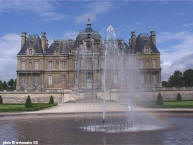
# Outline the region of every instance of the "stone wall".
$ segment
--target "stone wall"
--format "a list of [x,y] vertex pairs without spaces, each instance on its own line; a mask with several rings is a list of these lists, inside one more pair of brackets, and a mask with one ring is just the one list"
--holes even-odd
[[[29,92],[13,91],[9,92],[3,91],[5,92],[0,92],[0,94],[3,98],[4,103],[24,103],[28,95],[32,98],[32,102],[39,102],[44,103],[49,101],[50,96],[54,97],[55,102],[59,103],[63,103],[80,99],[88,99],[95,98],[102,99],[103,95],[103,92],[95,92],[94,94],[90,92],[82,93],[78,93],[74,91],[70,90],[66,90],[62,92],[61,91],[57,91],[37,92]],[[179,93],[180,93],[182,97],[183,100],[193,100],[193,88],[169,88],[171,89],[159,88],[161,89],[144,90],[132,91],[121,93],[119,91],[115,90],[110,91],[106,93],[106,99],[109,100],[114,100],[122,102],[125,102],[125,97],[123,96],[128,96],[139,102],[144,101],[155,101],[159,92],[162,94],[164,100],[176,100],[178,92]]]

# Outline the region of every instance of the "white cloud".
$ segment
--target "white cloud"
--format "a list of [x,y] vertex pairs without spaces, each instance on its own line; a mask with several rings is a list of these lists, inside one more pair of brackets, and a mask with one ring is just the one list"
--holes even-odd
[[64,39],[75,39],[78,34],[78,32],[76,31],[69,31],[65,32],[65,34],[63,36]]
[[86,23],[88,21],[88,17],[92,23],[94,20],[95,22],[96,18],[95,14],[87,13],[86,13],[82,15],[77,17],[75,20],[76,23]]
[[22,12],[25,11],[29,11],[34,13],[38,15],[44,19],[42,20],[47,20],[45,21],[52,20],[60,20],[66,17],[66,15],[57,13],[56,14],[55,9],[56,9],[53,2],[55,1],[47,0],[0,0],[0,13],[5,13],[14,11],[18,11]]
[[88,11],[83,14],[75,18],[75,22],[78,23],[86,23],[88,20],[89,17],[91,21],[95,21],[96,20],[96,16],[99,14],[107,12],[112,9],[113,5],[113,3],[108,1],[98,1],[94,2],[91,2],[85,6],[85,9]]
[[[159,48],[161,53],[162,73],[162,78],[163,80],[167,80],[170,75],[176,70],[184,71],[185,70],[191,68],[193,68],[193,33],[192,33],[185,31],[181,31],[183,32],[173,33],[167,32],[161,33],[158,36],[157,41],[158,39],[158,48]],[[160,45],[165,43],[166,43],[170,44],[166,47],[164,48],[159,46]],[[174,43],[171,41],[175,40],[176,42]]]
[[193,22],[189,23],[187,23],[183,25],[184,28],[191,27],[193,27]]
[[108,11],[113,7],[113,3],[109,1],[95,1],[97,2],[92,2],[87,5],[86,6],[87,9],[93,13],[97,14],[98,13],[103,13]]
[[0,49],[1,53],[0,62],[0,80],[9,80],[11,78],[16,78],[16,74],[17,60],[16,56],[20,49],[20,42],[21,40],[19,35],[17,34],[7,34],[1,37],[0,38]]

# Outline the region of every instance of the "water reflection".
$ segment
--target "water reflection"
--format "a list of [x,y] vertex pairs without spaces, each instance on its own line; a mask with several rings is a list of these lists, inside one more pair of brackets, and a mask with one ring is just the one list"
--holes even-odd
[[175,128],[164,130],[143,132],[131,133],[113,133],[109,134],[107,133],[87,132],[80,129],[75,126],[76,122],[76,118],[67,118],[61,117],[36,119],[38,118],[22,119],[5,121],[1,120],[0,123],[0,145],[4,141],[13,141],[11,140],[20,141],[34,141],[38,140],[40,145],[73,145],[111,145],[144,144],[161,144],[159,145],[166,144],[180,144],[182,143],[188,145],[193,143],[193,135],[192,137],[193,129],[192,123],[193,121],[193,116],[183,116],[179,115],[175,116],[167,115],[163,115],[161,116],[175,126]]

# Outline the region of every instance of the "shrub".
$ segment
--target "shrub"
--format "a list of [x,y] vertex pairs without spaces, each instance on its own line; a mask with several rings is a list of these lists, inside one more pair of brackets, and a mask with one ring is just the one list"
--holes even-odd
[[159,92],[156,100],[156,105],[163,105],[163,99],[160,93]]
[[32,107],[32,104],[30,96],[28,96],[25,103],[25,107],[28,108]]
[[49,102],[49,104],[54,104],[54,100],[53,96],[51,96]]
[[177,100],[175,101],[182,101],[182,98],[180,93],[178,93],[177,96]]
[[3,99],[1,95],[0,96],[0,104],[3,104]]

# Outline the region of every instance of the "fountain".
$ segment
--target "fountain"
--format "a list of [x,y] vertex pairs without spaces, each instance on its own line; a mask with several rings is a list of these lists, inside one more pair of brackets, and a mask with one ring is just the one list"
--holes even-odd
[[[140,75],[137,71],[137,62],[136,55],[129,53],[129,49],[123,40],[118,40],[114,29],[111,24],[107,29],[106,40],[102,41],[102,47],[104,48],[102,70],[103,68],[103,87],[101,95],[102,95],[102,102],[100,102],[102,114],[102,116],[95,114],[93,117],[92,113],[82,114],[82,118],[81,121],[78,121],[78,126],[82,129],[87,131],[106,132],[112,133],[117,132],[122,132],[148,130],[157,129],[164,126],[162,124],[153,118],[142,112],[136,113],[132,101],[135,96],[136,88],[140,82],[139,81]],[[95,59],[94,45],[94,41],[92,38],[89,42],[83,41],[78,52],[78,56],[77,60],[78,64],[77,69],[79,80],[84,70],[91,72],[95,71],[94,65]],[[90,97],[84,97],[87,104],[87,108],[90,109],[93,107],[89,101],[93,101],[95,98],[95,88],[92,73],[92,86],[89,86],[93,93],[89,93]],[[140,122],[136,121],[136,118],[141,118],[146,119],[146,122]],[[120,109],[118,111],[114,111],[111,107]],[[77,92],[81,90],[78,86]],[[87,45],[88,42],[91,45]],[[86,48],[89,46],[91,48]],[[88,93],[87,91],[83,93]],[[92,65],[89,64],[92,63]]]

